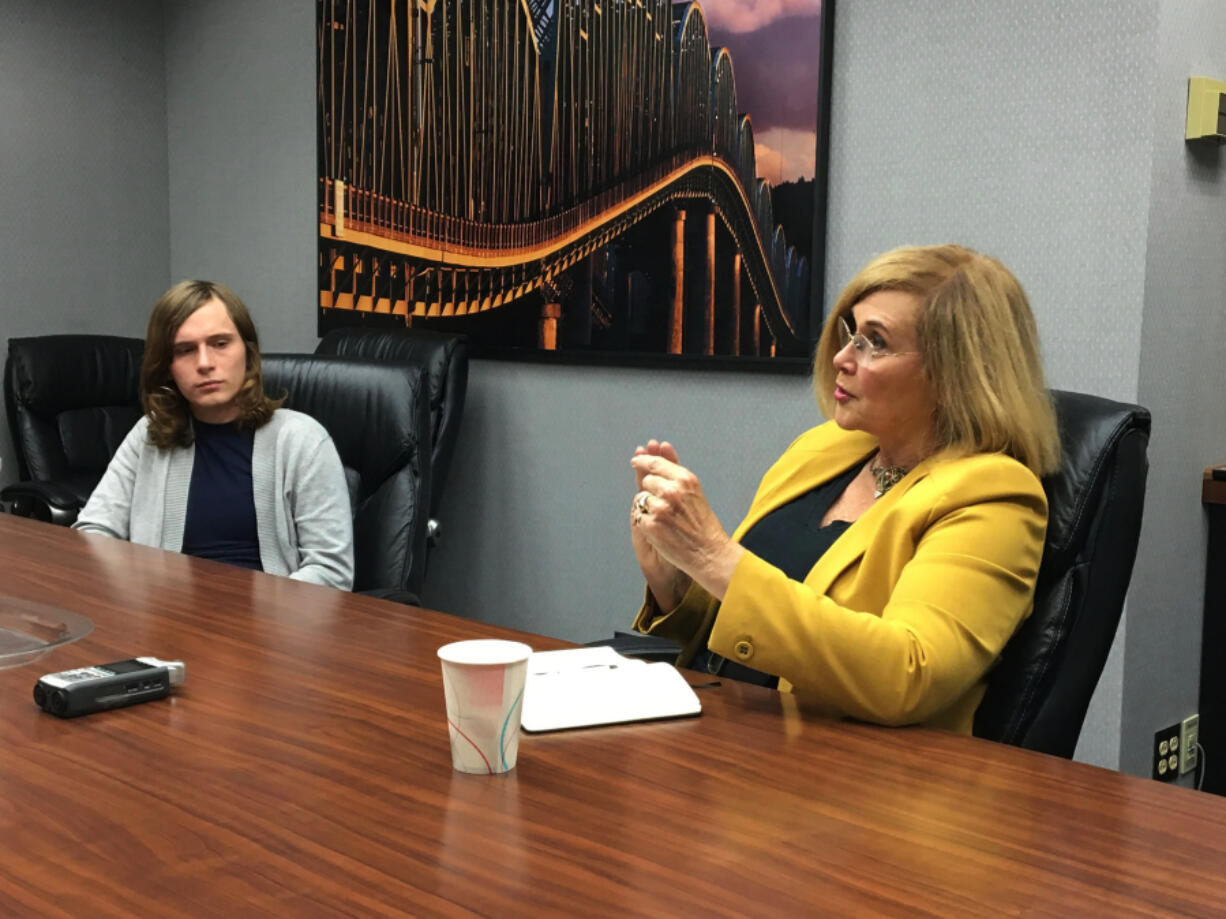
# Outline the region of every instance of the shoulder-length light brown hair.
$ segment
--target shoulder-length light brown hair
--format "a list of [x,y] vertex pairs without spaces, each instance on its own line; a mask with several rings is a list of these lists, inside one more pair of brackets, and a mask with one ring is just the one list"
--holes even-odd
[[237,423],[240,428],[255,429],[266,423],[283,400],[271,400],[264,393],[257,331],[245,306],[239,297],[225,285],[202,280],[183,280],[168,289],[154,305],[148,324],[140,380],[141,403],[149,422],[148,433],[150,443],[161,448],[190,445],[193,439],[190,408],[187,401],[175,385],[171,371],[175,335],[188,317],[214,297],[223,303],[245,346],[246,358],[245,379],[237,397],[239,412]]
[[1026,295],[1014,275],[997,260],[957,245],[898,248],[877,257],[862,269],[841,293],[824,326],[815,357],[814,382],[818,403],[826,417],[833,418],[835,378],[833,359],[840,349],[838,321],[843,318],[854,328],[853,306],[876,291],[895,290],[913,294],[922,300],[916,334],[923,368],[937,399],[933,430],[940,446],[957,454],[1000,452],[1012,457],[1042,476],[1059,466],[1060,443],[1052,401],[1044,380],[1036,326]]

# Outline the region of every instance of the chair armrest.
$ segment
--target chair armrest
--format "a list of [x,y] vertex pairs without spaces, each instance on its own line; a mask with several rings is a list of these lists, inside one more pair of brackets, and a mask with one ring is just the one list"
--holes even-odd
[[15,515],[37,519],[67,527],[76,521],[82,505],[72,491],[60,483],[48,481],[26,481],[9,485],[0,491],[0,501]]

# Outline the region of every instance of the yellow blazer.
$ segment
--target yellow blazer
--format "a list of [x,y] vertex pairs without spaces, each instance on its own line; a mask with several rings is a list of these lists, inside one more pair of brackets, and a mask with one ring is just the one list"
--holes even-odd
[[[736,567],[722,603],[694,584],[676,609],[662,613],[649,593],[634,628],[685,642],[679,664],[691,662],[709,631],[709,650],[780,678],[780,687],[812,699],[831,714],[891,725],[923,723],[968,734],[985,687],[984,676],[1022,620],[1030,613],[1047,522],[1047,501],[1038,478],[1024,465],[1000,453],[958,457],[939,454],[916,466],[838,538],[801,582],[788,579],[779,569],[746,551]],[[845,432],[830,421],[799,437],[764,476],[748,513],[732,536],[737,540],[767,514],[865,460],[876,447],[875,437],[859,432]]]

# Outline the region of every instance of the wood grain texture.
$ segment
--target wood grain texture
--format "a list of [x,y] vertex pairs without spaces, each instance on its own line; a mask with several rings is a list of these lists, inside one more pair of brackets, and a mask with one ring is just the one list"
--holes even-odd
[[[518,767],[505,777],[461,776],[451,771],[436,647],[461,637],[516,637],[542,650],[565,643],[0,515],[3,593],[50,602],[91,616],[97,627],[87,638],[22,668],[0,671],[0,914],[6,916],[441,916],[811,916],[1221,916],[1226,899],[1226,800],[974,739],[921,729],[886,729],[812,718],[793,697],[732,683],[699,689],[706,711],[696,719],[522,737]],[[40,674],[138,654],[186,660],[188,683],[170,699],[66,722],[37,711],[29,692]]]

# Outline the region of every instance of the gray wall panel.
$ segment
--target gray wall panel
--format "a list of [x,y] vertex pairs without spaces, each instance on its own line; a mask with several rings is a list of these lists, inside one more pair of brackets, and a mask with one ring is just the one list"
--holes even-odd
[[[1149,215],[1145,311],[1139,398],[1155,414],[1144,533],[1130,597],[1129,641],[1126,654],[1121,768],[1148,775],[1153,733],[1195,711],[1197,704],[1206,543],[1205,516],[1200,501],[1202,468],[1226,459],[1226,283],[1226,158],[1218,145],[1187,145],[1184,140],[1188,76],[1197,74],[1226,80],[1226,16],[1217,0],[1185,0],[1163,4],[1153,146],[1153,193]],[[1208,763],[1221,762],[1222,751],[1208,751]]]
[[929,0],[851,0],[837,6],[827,285],[834,292],[870,255],[906,243],[960,242],[1001,258],[1021,279],[1039,321],[1050,384],[1132,401],[1136,394],[1142,308],[1152,127],[1155,9],[1153,0],[934,3]]
[[[143,334],[148,308],[166,285],[168,257],[167,154],[165,131],[165,64],[163,54],[161,5],[155,0],[124,0],[101,5],[57,0],[5,0],[0,37],[0,163],[6,218],[0,222],[0,250],[5,268],[4,337],[59,333]],[[1,480],[12,481],[17,475],[7,424],[0,433]]]
[[315,240],[317,235],[315,101],[315,4],[292,0],[211,0],[207,4],[177,0],[166,5],[167,101],[170,160],[170,272],[175,281],[189,276],[221,281],[236,291],[252,311],[266,351],[309,351],[314,349],[317,305]]

